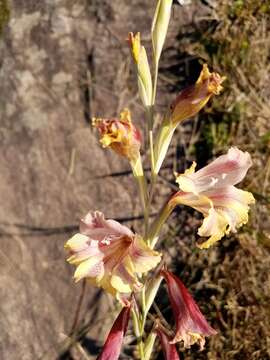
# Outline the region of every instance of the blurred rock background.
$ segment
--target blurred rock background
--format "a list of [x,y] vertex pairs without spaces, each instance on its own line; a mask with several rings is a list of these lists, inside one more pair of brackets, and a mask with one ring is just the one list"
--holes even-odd
[[[112,153],[101,148],[90,126],[91,116],[116,116],[124,106],[132,109],[134,121],[144,130],[145,122],[140,104],[126,40],[129,31],[140,31],[146,48],[151,51],[150,30],[155,1],[42,0],[0,0],[0,174],[0,192],[1,196],[0,219],[1,250],[0,255],[1,313],[0,358],[4,360],[61,359],[95,359],[115,314],[115,304],[102,292],[72,282],[72,268],[65,263],[64,243],[77,229],[78,220],[89,210],[97,209],[139,230],[141,212],[138,196],[126,162]],[[187,359],[270,359],[270,337],[269,278],[270,262],[269,187],[270,165],[269,87],[270,11],[268,2],[248,0],[196,0],[176,2],[165,48],[161,61],[157,121],[180,89],[195,81],[204,62],[227,77],[223,94],[215,98],[199,116],[183,125],[175,136],[167,161],[161,173],[154,200],[156,211],[174,188],[173,170],[182,171],[195,159],[201,167],[233,144],[252,153],[254,165],[243,187],[254,193],[257,202],[248,225],[236,235],[223,240],[214,248],[204,253],[195,248],[196,233],[200,219],[199,215],[189,209],[177,209],[165,230],[163,245],[172,268],[185,282],[219,334],[208,342],[205,351],[199,354],[196,347],[180,354]],[[136,355],[132,338],[128,336],[121,359],[134,359]],[[160,307],[167,319],[171,317],[166,301],[160,300]],[[162,358],[157,343],[155,358]],[[82,303],[80,314],[76,313],[80,299]],[[71,333],[75,334],[75,341],[68,340]]]

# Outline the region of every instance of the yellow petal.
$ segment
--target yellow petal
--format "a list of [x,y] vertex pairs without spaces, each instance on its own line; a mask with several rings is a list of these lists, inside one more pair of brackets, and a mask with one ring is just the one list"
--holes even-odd
[[114,275],[111,278],[111,284],[115,290],[116,289],[118,292],[123,293],[130,293],[132,290],[131,285],[127,283],[124,282],[120,276]]
[[64,246],[65,249],[73,252],[77,252],[85,249],[90,245],[86,243],[89,241],[89,238],[85,235],[78,233],[68,240]]
[[77,283],[80,280],[85,277],[89,277],[90,276],[89,274],[91,270],[96,265],[101,262],[101,257],[95,256],[97,257],[92,257],[80,263],[77,268],[74,274],[74,278]]
[[135,252],[135,254],[133,257],[132,252],[130,256],[134,267],[134,268],[137,273],[143,273],[147,272],[155,267],[160,262],[161,258],[161,254],[158,252],[153,250],[145,243],[141,237],[137,236],[135,240],[134,248]]
[[136,63],[138,63],[139,59],[140,51],[141,47],[140,38],[140,34],[139,32],[134,35],[132,34],[134,33],[130,32],[129,35],[128,39],[132,55],[135,62]]
[[198,230],[198,234],[205,237],[210,236],[210,238],[206,241],[200,244],[197,244],[198,247],[202,249],[208,248],[223,237],[227,231],[228,223],[228,219],[224,216],[212,208],[212,209],[209,210],[208,216],[206,216],[201,226]]
[[126,122],[130,124],[131,122],[131,114],[129,110],[130,109],[125,108],[121,111],[120,116],[121,121]]
[[184,174],[178,174],[176,178],[176,184],[177,182],[179,186],[182,191],[187,192],[192,192],[195,194],[197,194],[195,185],[193,180],[189,178],[189,175],[193,174],[197,165],[196,162],[193,162],[191,166],[191,167],[186,170],[185,170]]

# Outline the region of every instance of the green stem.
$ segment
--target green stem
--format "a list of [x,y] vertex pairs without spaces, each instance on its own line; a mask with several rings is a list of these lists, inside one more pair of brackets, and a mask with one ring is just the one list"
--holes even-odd
[[145,286],[144,286],[141,292],[141,302],[142,312],[141,327],[142,333],[143,335],[146,318],[146,313],[145,315],[146,310],[146,306],[145,293]]
[[133,173],[134,177],[135,177],[138,183],[139,191],[142,205],[143,209],[145,222],[149,223],[148,222],[148,217],[147,213],[148,199],[147,186],[146,179],[145,177],[143,168],[140,153],[136,160],[131,160],[130,163]]
[[161,210],[155,221],[153,223],[150,228],[148,236],[148,241],[151,248],[154,248],[158,239],[158,235],[163,225],[170,215],[173,210],[174,206],[173,206],[168,203],[166,203]]
[[140,318],[140,314],[133,308],[132,309],[132,315],[134,330],[135,334],[137,338],[138,348],[141,360],[144,360],[144,344],[142,338],[142,334],[143,336],[142,330]]
[[158,74],[158,69],[159,65],[158,61],[155,61],[154,68],[155,66],[154,73],[154,80],[152,96],[152,106],[154,106],[156,97],[157,86]]
[[153,130],[149,130],[149,137],[150,151],[151,167],[151,175],[153,179],[154,174],[155,158],[154,153],[153,136]]
[[[142,167],[138,169],[138,163],[136,167],[133,166],[133,172],[139,183],[140,190],[141,196],[143,199],[144,214],[145,228],[145,239],[147,240],[148,236],[149,218],[154,188],[156,180],[156,177],[154,173],[155,160],[154,155],[153,132],[154,116],[154,106],[156,95],[157,84],[158,76],[158,61],[155,64],[155,69],[153,89],[152,96],[151,106],[146,109],[146,112],[148,120],[148,131],[150,152],[151,166],[151,180],[149,192],[147,190],[147,186]],[[146,309],[146,290],[144,285],[141,294],[141,307],[142,311],[139,315],[133,310],[133,317],[134,327],[136,327],[135,333],[138,339],[138,347],[141,360],[145,360],[144,343],[143,341],[144,329],[148,311],[150,308]]]

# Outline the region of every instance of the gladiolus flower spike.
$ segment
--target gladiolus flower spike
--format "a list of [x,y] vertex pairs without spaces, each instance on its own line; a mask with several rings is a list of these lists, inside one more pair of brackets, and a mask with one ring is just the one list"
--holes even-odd
[[133,291],[139,291],[142,286],[138,279],[138,274],[144,273],[155,267],[160,261],[161,257],[159,253],[150,249],[139,235],[135,234],[128,228],[113,220],[106,220],[101,212],[87,213],[85,218],[81,220],[80,227],[80,233],[76,234],[66,243],[65,247],[70,253],[71,256],[66,260],[77,267],[74,276],[76,282],[85,277],[94,286],[101,287],[114,296],[121,294],[127,294]]
[[114,323],[111,329],[104,345],[101,353],[96,360],[116,360],[119,358],[122,344],[128,325],[130,315],[130,311],[131,305],[129,304],[123,308]]
[[205,341],[205,337],[213,335],[217,333],[207,322],[194,300],[179,278],[167,270],[162,270],[161,274],[164,278],[167,284],[169,297],[176,323],[176,333],[174,338],[170,343],[175,343],[180,341],[184,341],[184,347],[188,348],[192,345],[198,342],[201,350],[204,348]]

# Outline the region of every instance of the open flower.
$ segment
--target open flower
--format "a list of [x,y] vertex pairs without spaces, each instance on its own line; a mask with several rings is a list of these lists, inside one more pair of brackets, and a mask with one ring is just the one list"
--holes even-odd
[[206,104],[212,95],[217,94],[222,90],[221,82],[222,83],[226,77],[221,77],[217,72],[210,73],[207,64],[204,64],[202,70],[198,79],[195,85],[190,86],[182,91],[174,101],[171,106],[171,114],[170,119],[173,124],[177,124],[182,121],[193,116],[199,112]]
[[175,343],[180,341],[184,341],[184,347],[187,348],[198,342],[202,351],[205,343],[205,337],[213,335],[217,333],[207,322],[194,300],[179,278],[167,270],[162,270],[161,274],[165,279],[167,284],[169,296],[176,323],[176,333],[174,338],[170,343]]
[[127,304],[127,306],[124,306],[115,321],[109,333],[101,353],[96,360],[116,360],[119,358],[122,344],[128,325],[130,314],[131,304]]
[[71,239],[67,241],[65,248],[69,251],[71,256],[67,260],[69,263],[77,266],[74,276],[75,280],[78,281],[83,278],[87,278],[93,285],[103,288],[114,296],[118,293],[129,293],[140,289],[142,285],[139,281],[137,274],[147,272],[158,264],[160,260],[160,254],[152,250],[148,247],[140,236],[135,234],[125,226],[113,220],[105,220],[104,216],[101,212],[87,213],[85,218],[81,220],[80,227],[80,233],[75,234]]
[[124,109],[120,115],[120,119],[111,119],[93,118],[92,122],[94,127],[98,129],[101,135],[100,141],[103,147],[110,147],[117,153],[127,158],[131,161],[138,160],[141,143],[141,136],[139,131],[132,123],[130,113],[128,109]]
[[235,147],[231,147],[227,154],[221,156],[205,167],[196,172],[195,171],[196,164],[195,163],[183,174],[176,178],[181,190],[172,197],[169,202],[171,210],[176,204],[182,204],[190,206],[199,211],[204,215],[204,222],[197,232],[201,236],[210,238],[198,246],[201,248],[207,248],[220,239],[226,234],[233,232],[248,221],[248,215],[249,205],[255,202],[253,195],[249,192],[237,189],[234,185],[240,182],[245,176],[252,163],[249,153],[243,152]]

